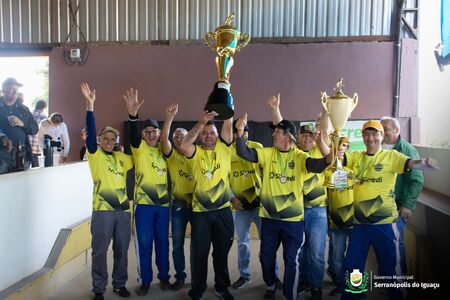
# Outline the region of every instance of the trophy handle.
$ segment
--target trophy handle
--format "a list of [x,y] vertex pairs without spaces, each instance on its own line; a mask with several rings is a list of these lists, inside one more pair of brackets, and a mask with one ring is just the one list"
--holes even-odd
[[250,39],[250,35],[247,33],[245,33],[240,35],[237,41],[237,44],[236,51],[240,51],[243,48],[249,43]]
[[355,93],[353,97],[353,104],[352,109],[353,111],[356,106],[357,106],[359,98],[357,93]]
[[328,101],[328,97],[326,93],[327,92],[322,92],[321,95],[321,102],[323,107],[328,114],[329,112],[327,108]]
[[211,41],[215,41],[214,34],[211,32],[207,32],[204,37],[205,44],[209,46],[213,51],[216,51],[217,46],[216,43],[211,43]]

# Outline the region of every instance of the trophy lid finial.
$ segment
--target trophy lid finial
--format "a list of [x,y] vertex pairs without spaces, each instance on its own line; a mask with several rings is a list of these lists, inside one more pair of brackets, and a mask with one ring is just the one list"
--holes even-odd
[[337,91],[336,95],[332,98],[347,98],[347,97],[343,92],[343,88],[345,85],[343,83],[343,78],[341,78],[337,81],[335,89],[333,90]]
[[339,93],[343,93],[342,90],[344,86],[343,82],[343,78],[339,78],[341,79],[336,83],[336,87],[333,89]]
[[232,21],[233,22],[235,15],[235,13],[231,13],[225,20],[223,24],[224,25],[231,25]]

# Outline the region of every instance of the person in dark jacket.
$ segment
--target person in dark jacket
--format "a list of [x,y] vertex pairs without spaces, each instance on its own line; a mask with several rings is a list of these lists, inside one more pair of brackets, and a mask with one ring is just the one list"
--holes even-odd
[[[14,78],[7,78],[2,85],[2,90],[3,96],[0,97],[0,128],[3,132],[12,141],[12,146],[17,148],[21,144],[25,151],[24,159],[25,158],[24,164],[26,169],[31,165],[32,158],[30,145],[28,139],[28,135],[35,135],[38,131],[38,126],[33,116],[27,107],[17,101],[19,94],[19,88],[24,85],[20,83]],[[11,166],[15,166],[15,160],[12,156]]]

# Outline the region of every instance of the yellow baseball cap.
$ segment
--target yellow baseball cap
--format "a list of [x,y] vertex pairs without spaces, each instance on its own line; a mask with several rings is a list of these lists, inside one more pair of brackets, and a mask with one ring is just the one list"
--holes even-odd
[[384,130],[382,124],[377,120],[370,120],[363,124],[362,132],[363,131],[370,128],[374,129],[380,132],[384,132]]
[[343,143],[347,143],[348,145],[349,141],[349,138],[346,136],[342,136],[341,138],[340,136],[339,144]]

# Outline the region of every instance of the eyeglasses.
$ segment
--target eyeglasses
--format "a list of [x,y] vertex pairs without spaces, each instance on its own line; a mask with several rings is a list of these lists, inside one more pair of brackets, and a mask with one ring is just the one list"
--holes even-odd
[[142,132],[144,135],[154,135],[158,133],[158,130],[146,130]]

